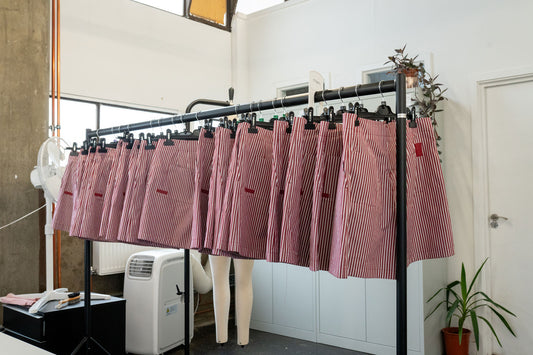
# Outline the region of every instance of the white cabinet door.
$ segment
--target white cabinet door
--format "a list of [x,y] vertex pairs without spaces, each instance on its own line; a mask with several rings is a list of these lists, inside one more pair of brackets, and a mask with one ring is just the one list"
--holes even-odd
[[[367,341],[371,343],[386,345],[392,347],[396,346],[396,280],[367,279],[366,281]],[[421,262],[411,264],[408,268],[408,345],[410,350],[417,351],[421,351],[421,338],[423,322],[423,305],[421,284],[422,276]]]
[[364,341],[366,338],[366,322],[365,281],[362,279],[351,278],[345,279],[339,279],[326,272],[321,271],[318,276],[319,280],[318,290],[319,296],[319,319],[318,333],[327,335],[347,338]]
[[253,278],[253,305],[251,319],[253,321],[268,323],[272,323],[273,319],[273,295],[272,291],[273,287],[272,278],[272,267],[274,264],[261,260],[256,260],[254,263],[252,278]]

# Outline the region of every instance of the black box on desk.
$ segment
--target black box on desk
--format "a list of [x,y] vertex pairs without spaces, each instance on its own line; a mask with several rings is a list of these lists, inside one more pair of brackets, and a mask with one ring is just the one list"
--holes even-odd
[[[3,311],[4,325],[6,333],[56,354],[71,354],[75,348],[85,335],[84,300],[74,305],[69,305],[61,309],[56,309],[57,301],[48,302],[37,314],[30,314],[27,307],[11,305],[3,305]],[[109,300],[91,300],[91,307],[92,337],[111,354],[125,354],[125,299],[113,297]],[[92,346],[91,354],[98,354],[102,353],[96,346]]]

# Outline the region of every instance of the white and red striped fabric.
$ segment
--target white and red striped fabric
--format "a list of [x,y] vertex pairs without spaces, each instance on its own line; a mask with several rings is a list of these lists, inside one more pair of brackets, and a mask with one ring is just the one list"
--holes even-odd
[[407,264],[420,260],[448,257],[454,254],[453,234],[444,184],[444,180],[432,125],[430,117],[416,119],[417,128],[407,128],[407,160],[408,164],[407,209],[407,233],[408,237],[407,250]]
[[120,139],[117,143],[116,148],[117,153],[116,153],[112,163],[111,170],[108,179],[106,187],[106,191],[104,197],[104,202],[100,227],[99,232],[99,240],[105,240],[105,235],[107,230],[111,208],[112,197],[115,184],[116,174],[118,169],[118,165],[121,157],[125,149],[126,143]]
[[213,154],[212,171],[209,184],[208,209],[206,220],[206,229],[205,238],[203,242],[203,247],[201,251],[205,253],[215,253],[217,236],[221,223],[221,213],[223,209],[223,204],[232,153],[235,138],[231,138],[232,131],[226,128],[218,127],[215,132],[215,149]]
[[199,135],[198,148],[196,159],[194,196],[192,209],[193,209],[191,248],[201,250],[203,250],[206,230],[206,224],[210,191],[210,179],[212,174],[213,158],[215,147],[215,140],[213,136],[209,137],[205,137],[206,130],[202,128]]
[[127,232],[129,225],[129,211],[135,203],[133,199],[134,191],[136,188],[135,184],[136,180],[135,178],[141,161],[141,154],[147,141],[143,140],[141,141],[136,141],[134,146],[131,151],[129,160],[128,171],[128,177],[125,192],[118,232],[117,241],[126,242],[128,241]]
[[111,198],[111,204],[107,229],[105,236],[105,241],[114,242],[118,241],[118,232],[120,224],[128,180],[130,163],[130,157],[135,148],[140,143],[136,140],[131,144],[124,142],[124,149],[120,155],[114,184],[113,194]]
[[[345,113],[343,128],[343,162],[339,176],[339,181],[333,231],[330,265],[329,270],[334,276],[344,278],[348,276],[367,278],[381,278],[394,279],[396,268],[396,164],[395,123],[386,124],[362,119],[359,126],[354,125],[355,115]],[[423,259],[449,256],[453,254],[453,243],[441,170],[433,134],[425,119],[420,119],[419,128],[407,130],[407,191],[408,263]],[[415,209],[416,204],[422,208]],[[419,161],[415,159],[426,157]]]
[[272,144],[273,156],[271,182],[271,187],[269,205],[269,213],[267,239],[266,252],[266,260],[270,262],[279,262],[280,239],[283,205],[283,196],[285,187],[286,175],[288,163],[290,134],[286,132],[289,125],[288,121],[275,120],[273,128],[273,142]]
[[62,179],[57,204],[56,202],[52,225],[54,229],[59,230],[67,231],[70,229],[70,225],[73,207],[73,200],[75,184],[77,164],[81,155],[79,153],[75,155],[70,155]]
[[265,259],[268,224],[268,217],[270,193],[270,183],[272,167],[272,131],[257,127],[258,133],[248,133],[249,123],[242,123],[238,126],[243,131],[240,137],[241,141],[235,180],[230,223],[230,230],[227,251],[236,253],[242,257],[256,259]]
[[85,213],[84,213],[80,229],[79,237],[85,239],[94,240],[98,240],[102,214],[104,198],[107,182],[111,169],[112,162],[116,155],[116,148],[105,148],[98,147],[91,169],[91,174],[84,207]]
[[310,234],[314,171],[315,167],[318,129],[305,129],[306,119],[298,116],[294,121],[290,140],[289,157],[283,203],[283,212],[280,239],[280,262],[303,266],[309,266],[309,238]]
[[124,238],[122,241],[130,244],[153,245],[152,243],[139,240],[138,237],[140,222],[146,189],[148,173],[156,150],[150,148],[145,140],[141,142],[138,158],[137,159],[135,175],[133,177],[133,182],[126,194],[126,201],[127,199],[129,193],[129,201],[126,209],[126,202],[123,209],[122,219],[124,219],[127,226]]
[[331,233],[333,216],[335,205],[335,199],[342,153],[342,124],[336,124],[334,129],[329,129],[329,122],[324,121],[319,124],[319,130],[313,187],[313,195],[310,240],[310,261],[309,266],[312,271],[324,270],[328,270],[329,266],[331,243]]
[[79,236],[79,234],[83,217],[86,198],[91,172],[92,165],[96,154],[96,149],[90,148],[87,152],[85,158],[81,160],[83,166],[80,166],[81,170],[79,173],[79,186],[74,197],[74,205],[69,232],[69,236]]
[[166,139],[159,139],[148,175],[145,198],[141,218],[138,239],[173,248],[190,248],[191,241],[192,211],[194,188],[194,177],[196,156],[198,144],[198,140],[171,140],[175,145],[165,145]]

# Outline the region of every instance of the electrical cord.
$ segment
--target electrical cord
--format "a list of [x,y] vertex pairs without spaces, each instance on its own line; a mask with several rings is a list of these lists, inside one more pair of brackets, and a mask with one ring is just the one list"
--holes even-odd
[[195,308],[194,314],[196,314],[197,311],[199,307],[200,297],[200,293],[198,293],[198,299],[197,304]]
[[40,207],[17,219],[1,227],[0,226],[0,230],[1,230],[10,226],[18,222],[31,215],[40,210],[46,206],[46,204],[45,204]]

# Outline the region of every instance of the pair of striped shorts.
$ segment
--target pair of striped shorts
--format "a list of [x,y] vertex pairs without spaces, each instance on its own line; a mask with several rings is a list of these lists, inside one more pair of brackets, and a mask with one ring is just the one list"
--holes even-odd
[[288,164],[283,202],[283,212],[280,239],[280,262],[302,266],[309,266],[310,231],[313,196],[313,185],[316,157],[318,131],[316,123],[312,125],[313,129],[306,129],[306,118],[299,117],[294,120],[290,139]]
[[111,171],[109,175],[105,193],[104,198],[104,202],[101,222],[99,230],[99,240],[105,240],[111,209],[111,203],[114,189],[115,185],[115,181],[117,173],[119,163],[126,147],[126,142],[119,140],[116,146],[116,150],[117,152],[111,166]]
[[248,130],[251,124],[244,122],[239,124],[236,134],[236,139],[233,150],[221,217],[222,223],[219,231],[216,249],[232,253],[240,257],[256,259],[265,259],[266,239],[268,227],[268,218],[272,161],[272,131],[257,127],[258,133],[250,133]]
[[80,161],[81,165],[79,166],[78,179],[78,187],[74,196],[74,206],[72,214],[69,232],[69,235],[74,236],[79,236],[84,212],[84,201],[86,201],[86,195],[89,188],[89,184],[92,166],[96,155],[96,149],[90,148],[90,149],[81,153],[83,157]]
[[193,217],[192,224],[191,249],[203,250],[206,230],[206,225],[210,192],[210,180],[212,175],[215,146],[215,137],[205,137],[206,131],[203,127],[200,131],[198,142],[198,149],[196,157],[196,163],[194,183],[195,183],[193,205]]
[[215,251],[217,236],[221,223],[221,214],[223,207],[223,203],[228,177],[230,162],[235,139],[231,137],[231,130],[221,127],[215,129],[214,140],[214,149],[212,163],[212,171],[209,182],[208,208],[207,212],[206,221],[205,236],[203,242],[203,246],[198,250],[215,255],[226,255],[221,251]]
[[143,208],[148,174],[155,151],[153,146],[148,146],[145,139],[140,144],[138,151],[135,158],[135,162],[132,162],[132,167],[133,175],[128,180],[124,204],[119,231],[118,240],[125,243],[136,244],[151,245],[151,243],[144,241],[139,241],[138,236],[141,214]]
[[116,149],[112,148],[98,148],[91,167],[88,184],[88,188],[85,195],[85,200],[82,200],[84,211],[79,233],[79,237],[84,239],[95,240],[99,240],[99,230],[102,214],[105,191],[108,178],[111,170],[111,166],[116,154]]
[[273,139],[272,146],[273,156],[271,180],[271,187],[269,205],[269,213],[267,237],[266,256],[266,260],[270,262],[279,262],[280,240],[281,229],[283,210],[283,197],[285,190],[285,185],[289,153],[289,143],[290,135],[287,131],[289,125],[288,121],[275,120],[273,127]]
[[58,199],[56,204],[52,224],[54,229],[68,231],[70,228],[70,224],[72,215],[73,205],[74,190],[76,186],[75,182],[77,165],[81,155],[78,153],[75,155],[70,154],[61,183]]
[[192,214],[192,208],[194,193],[194,180],[196,156],[198,144],[198,140],[170,140],[173,144],[167,145],[167,139],[160,139],[157,145],[148,174],[144,204],[141,216],[138,239],[150,242],[162,246],[177,248],[190,248],[191,240]]
[[[349,276],[368,278],[379,278],[394,279],[396,270],[396,123],[387,124],[368,120],[359,120],[359,126],[355,126],[356,117],[352,114],[345,114],[343,121],[343,154],[337,189],[336,203],[332,234],[332,243],[329,270],[336,277],[345,278]],[[407,234],[408,264],[417,260],[449,256],[453,254],[453,245],[449,214],[447,206],[444,184],[434,137],[429,117],[417,120],[418,128],[407,128]]]

